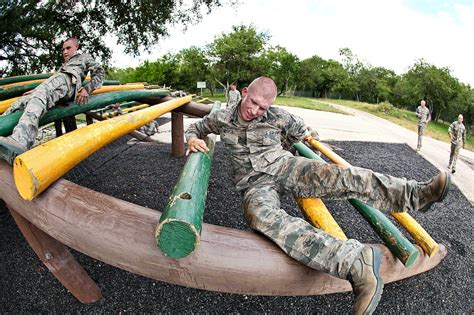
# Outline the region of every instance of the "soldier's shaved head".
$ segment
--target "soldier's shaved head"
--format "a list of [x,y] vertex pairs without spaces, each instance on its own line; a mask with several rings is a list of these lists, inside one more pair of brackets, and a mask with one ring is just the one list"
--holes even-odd
[[241,118],[245,121],[250,121],[264,115],[270,107],[275,99],[277,94],[277,90],[276,86],[274,82],[271,78],[265,77],[259,77],[252,82],[247,89],[242,89],[242,94],[244,97],[240,105],[239,112]]
[[277,94],[277,89],[276,85],[272,79],[267,77],[259,77],[254,80],[248,87],[247,93],[252,94],[257,93],[266,99],[271,100],[270,102],[273,103],[273,102],[276,98]]

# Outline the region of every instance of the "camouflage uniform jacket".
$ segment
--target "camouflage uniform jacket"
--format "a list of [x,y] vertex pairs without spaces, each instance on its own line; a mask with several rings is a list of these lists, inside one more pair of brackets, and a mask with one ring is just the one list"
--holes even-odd
[[302,119],[289,113],[283,109],[271,106],[264,115],[253,120],[247,125],[239,124],[238,111],[240,104],[210,114],[190,126],[186,132],[186,140],[196,137],[202,139],[209,133],[219,134],[226,147],[230,150],[233,164],[234,180],[237,190],[244,190],[249,188],[249,178],[263,174],[277,175],[293,155],[282,148],[282,142],[293,143],[300,141],[305,135],[306,127]]
[[62,65],[58,72],[67,73],[72,75],[72,84],[75,85],[75,94],[79,91],[86,76],[89,71],[91,78],[90,82],[83,87],[89,94],[96,89],[101,87],[105,76],[105,72],[101,65],[94,60],[90,55],[85,53],[81,54],[76,52],[69,60]]
[[457,121],[454,121],[450,126],[448,130],[448,134],[449,134],[451,139],[451,143],[455,145],[461,144],[461,140],[462,140],[464,145],[466,138],[465,126]]
[[417,107],[416,114],[419,119],[419,125],[425,125],[429,122],[430,118],[430,112],[428,108],[427,107],[423,108],[421,105]]

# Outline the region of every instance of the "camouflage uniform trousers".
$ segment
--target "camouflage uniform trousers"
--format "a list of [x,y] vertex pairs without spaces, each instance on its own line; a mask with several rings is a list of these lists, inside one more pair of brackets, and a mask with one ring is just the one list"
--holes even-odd
[[453,171],[454,170],[456,169],[456,164],[460,149],[461,145],[460,143],[457,144],[451,143],[451,147],[449,163],[449,167],[451,167]]
[[422,140],[424,132],[426,125],[427,124],[420,123],[418,126],[418,137],[417,148],[418,150],[421,149],[422,145]]
[[70,76],[63,73],[59,73],[54,75],[33,90],[31,94],[22,97],[11,106],[3,115],[7,115],[18,111],[25,110],[10,137],[29,149],[34,144],[38,131],[39,122],[46,112],[48,110],[55,106],[57,102],[64,99],[69,100],[74,94],[75,88],[72,84]]
[[398,212],[417,209],[418,201],[417,182],[376,173],[370,170],[361,168],[347,168],[298,157],[288,158],[288,162],[280,175],[274,176],[262,173],[249,179],[250,187],[244,193],[244,217],[251,228],[262,233],[273,241],[289,256],[312,268],[340,278],[346,279],[353,262],[364,246],[356,240],[341,241],[314,227],[304,220],[287,214],[280,206],[280,194],[287,192],[291,193],[296,197],[315,197],[337,199],[357,198],[376,208],[386,211],[394,211]]

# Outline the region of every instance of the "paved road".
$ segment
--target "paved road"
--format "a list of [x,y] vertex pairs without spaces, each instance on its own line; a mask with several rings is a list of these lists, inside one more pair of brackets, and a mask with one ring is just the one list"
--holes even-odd
[[[352,115],[348,115],[286,107],[286,109],[293,113],[303,117],[307,124],[317,129],[320,134],[322,140],[367,141],[393,143],[405,143],[415,150],[417,141],[417,133],[406,129],[398,125],[368,113],[336,104],[324,102],[328,104],[351,114]],[[474,152],[462,149],[457,163],[456,172],[452,177],[453,181],[471,203],[474,202]],[[450,144],[427,137],[423,138],[423,146],[420,152],[422,156],[440,170],[447,170],[450,152]]]

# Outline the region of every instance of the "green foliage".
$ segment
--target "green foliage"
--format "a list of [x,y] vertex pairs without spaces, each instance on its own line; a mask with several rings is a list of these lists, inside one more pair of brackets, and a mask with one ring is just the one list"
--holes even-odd
[[39,72],[52,69],[60,65],[62,61],[60,48],[63,40],[71,36],[77,36],[83,49],[106,64],[111,55],[111,50],[104,41],[105,36],[111,34],[116,35],[119,44],[125,45],[125,52],[138,55],[141,48],[148,49],[162,38],[168,35],[168,28],[170,24],[178,24],[187,25],[201,18],[200,8],[207,7],[209,11],[220,4],[220,0],[195,0],[186,4],[182,1],[125,1],[103,0],[97,1],[12,0],[0,2],[0,61],[6,61],[6,65],[0,69],[0,76],[4,73],[11,75]]
[[278,88],[280,94],[287,92],[292,86],[296,85],[296,80],[298,75],[299,67],[299,60],[297,56],[289,52],[283,47],[279,46],[275,46],[270,48],[264,55],[261,59],[265,61],[267,66],[267,72],[264,74],[273,78]]
[[241,25],[232,27],[232,32],[218,36],[209,46],[209,53],[212,65],[212,76],[223,88],[227,89],[230,83],[237,81],[242,84],[248,84],[256,77],[260,75],[263,71],[261,65],[262,61],[262,53],[266,47],[269,37],[267,33],[257,31],[255,27],[251,25],[249,26]]

